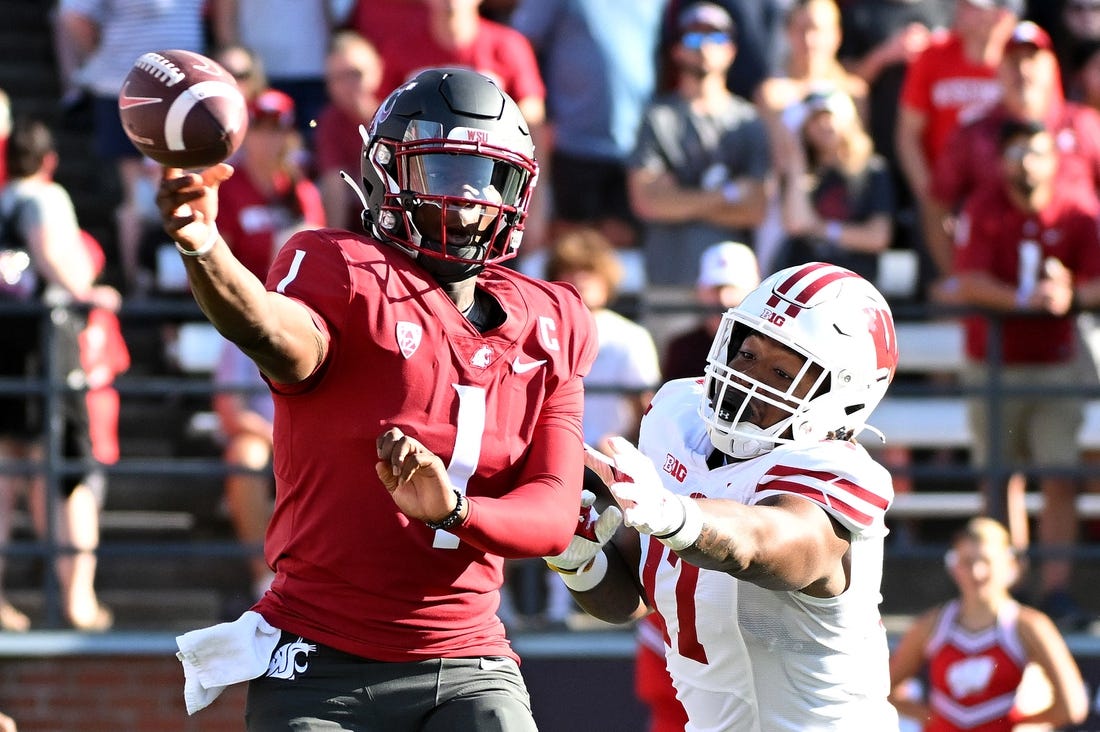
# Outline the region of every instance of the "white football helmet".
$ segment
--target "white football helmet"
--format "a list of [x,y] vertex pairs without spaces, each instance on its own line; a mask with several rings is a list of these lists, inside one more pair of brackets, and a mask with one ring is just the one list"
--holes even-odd
[[[892,314],[887,302],[872,284],[855,273],[830,264],[815,262],[784,269],[768,277],[736,307],[726,311],[709,353],[705,373],[705,386],[699,409],[714,447],[733,458],[745,459],[764,454],[780,443],[817,442],[828,438],[847,439],[861,432],[894,376],[899,356]],[[750,331],[755,331],[805,356],[806,363],[785,394],[729,367],[728,363]],[[764,428],[742,419],[748,405],[755,398],[790,413],[774,425]],[[823,372],[803,399],[793,395],[794,388],[814,363],[821,367]]]

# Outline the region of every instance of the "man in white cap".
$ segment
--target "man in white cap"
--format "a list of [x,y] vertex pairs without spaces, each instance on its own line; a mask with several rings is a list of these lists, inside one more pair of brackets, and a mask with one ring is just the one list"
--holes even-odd
[[756,255],[750,247],[740,242],[726,241],[709,246],[701,255],[696,286],[696,299],[704,315],[694,327],[672,337],[666,346],[661,371],[665,380],[695,376],[701,376],[709,348],[720,323],[722,311],[739,304],[746,294],[760,284],[760,274]]

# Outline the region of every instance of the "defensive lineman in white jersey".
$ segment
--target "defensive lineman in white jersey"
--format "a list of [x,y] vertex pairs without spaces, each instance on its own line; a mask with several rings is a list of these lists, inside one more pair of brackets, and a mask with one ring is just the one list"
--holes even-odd
[[666,659],[673,682],[689,716],[688,732],[897,730],[897,714],[888,701],[888,649],[879,611],[885,512],[893,497],[889,474],[852,440],[884,393],[896,369],[897,351],[890,308],[872,285],[848,270],[813,262],[778,272],[726,314],[709,355],[705,379],[673,381],[661,388],[641,425],[640,452],[620,438],[610,443],[611,461],[590,457],[589,463],[611,487],[614,502],[600,514],[590,508],[568,552],[548,559],[587,611],[610,622],[623,622],[652,608],[666,625]]

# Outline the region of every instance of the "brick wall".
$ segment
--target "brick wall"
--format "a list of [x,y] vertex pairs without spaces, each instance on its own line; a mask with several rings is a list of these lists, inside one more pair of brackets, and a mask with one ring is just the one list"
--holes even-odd
[[[0,634],[0,709],[15,719],[20,732],[243,732],[246,684],[231,686],[211,705],[190,717],[184,709],[182,668],[172,654],[171,635],[157,636],[152,643],[139,644],[145,650],[135,653],[129,645],[111,653],[111,634],[83,639],[76,635],[57,641],[45,632],[41,641],[30,640],[17,648],[30,648],[32,652],[21,654],[13,645],[21,642],[10,634]],[[574,732],[578,729],[611,732],[637,732],[646,728],[644,710],[633,694],[632,639],[628,636],[602,640],[581,632],[515,643],[524,661],[522,666],[540,732]],[[68,641],[87,644],[91,651],[68,652],[64,647]],[[587,648],[588,653],[578,654],[579,648]]]
[[20,732],[239,732],[244,729],[245,685],[238,685],[227,690],[210,706],[190,718],[186,713],[182,696],[183,678],[181,666],[174,657],[80,655],[37,658],[0,658],[0,709],[16,720]]

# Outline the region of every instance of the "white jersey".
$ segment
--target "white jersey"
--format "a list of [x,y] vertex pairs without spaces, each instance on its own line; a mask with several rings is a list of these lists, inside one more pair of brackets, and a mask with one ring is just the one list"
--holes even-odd
[[897,714],[887,699],[889,684],[887,639],[879,612],[885,513],[893,497],[890,475],[859,446],[849,442],[827,441],[811,445],[781,445],[763,456],[710,470],[705,462],[713,447],[697,411],[703,382],[682,378],[661,388],[642,424],[639,448],[654,462],[666,488],[678,494],[733,500],[750,505],[780,493],[794,494],[816,503],[851,533],[851,582],[847,590],[836,598],[815,598],[800,592],[768,590],[719,572],[692,567],[654,539],[643,537],[640,569],[643,585],[667,625],[667,666],[691,720],[687,730],[743,731],[897,730]]

